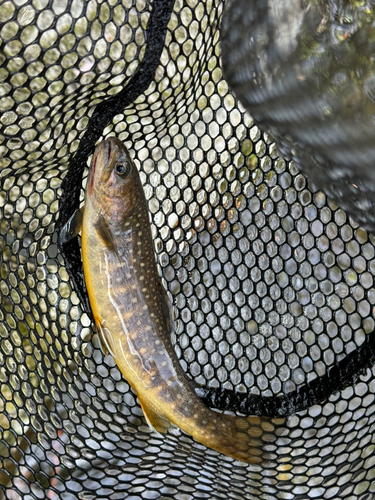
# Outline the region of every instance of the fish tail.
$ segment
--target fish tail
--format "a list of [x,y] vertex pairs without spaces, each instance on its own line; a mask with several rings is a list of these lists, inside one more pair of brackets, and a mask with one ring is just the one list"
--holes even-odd
[[265,417],[240,417],[224,414],[220,414],[209,410],[209,421],[203,420],[197,428],[193,436],[198,441],[205,445],[239,461],[252,464],[260,464],[270,459],[270,455],[267,451],[265,447],[277,440],[276,428],[281,424],[284,423],[284,419],[272,419]]
[[272,419],[268,417],[246,417],[229,415],[216,412],[205,406],[197,397],[191,398],[191,393],[186,392],[190,399],[181,398],[185,402],[178,405],[174,404],[166,405],[167,412],[163,413],[149,400],[143,396],[137,395],[150,427],[157,432],[162,434],[166,432],[171,424],[176,425],[204,445],[239,461],[252,464],[259,464],[272,459],[269,445],[276,441],[285,423],[285,419]]

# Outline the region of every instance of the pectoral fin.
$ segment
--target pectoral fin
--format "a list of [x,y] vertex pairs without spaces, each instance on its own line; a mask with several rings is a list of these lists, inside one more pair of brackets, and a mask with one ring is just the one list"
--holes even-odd
[[163,416],[157,413],[144,401],[140,395],[138,395],[138,399],[140,403],[146,419],[148,424],[152,430],[160,434],[165,434],[171,425],[170,421]]
[[61,245],[67,242],[73,238],[78,235],[81,230],[84,211],[84,207],[83,207],[77,211],[70,217],[65,225],[61,228],[59,238]]
[[97,221],[96,221],[94,225],[98,235],[100,238],[103,244],[109,249],[116,252],[115,242],[114,241],[113,236],[107,223],[104,217],[99,217]]

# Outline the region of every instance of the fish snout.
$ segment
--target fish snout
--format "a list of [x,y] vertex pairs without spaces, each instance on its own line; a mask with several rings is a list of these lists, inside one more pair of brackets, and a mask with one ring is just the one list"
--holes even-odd
[[113,162],[112,155],[113,148],[112,145],[112,141],[108,140],[103,140],[97,147],[99,161],[101,165],[101,173],[98,172],[101,184],[106,183],[109,178],[112,171]]
[[124,146],[121,141],[113,137],[107,139],[102,141],[97,147],[95,151],[97,155],[101,160],[102,167],[100,177],[100,183],[103,184],[107,182],[113,170],[114,164],[119,156],[123,154],[125,150]]

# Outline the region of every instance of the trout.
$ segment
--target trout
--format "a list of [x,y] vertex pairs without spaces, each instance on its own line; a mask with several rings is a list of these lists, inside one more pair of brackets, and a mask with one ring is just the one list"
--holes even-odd
[[116,138],[109,138],[98,145],[94,152],[87,182],[84,207],[76,218],[74,232],[81,230],[81,248],[84,274],[90,304],[103,352],[112,355],[118,367],[136,394],[149,426],[158,433],[164,434],[172,424],[178,427],[206,446],[240,461],[248,463],[261,463],[266,456],[264,445],[276,440],[274,421],[269,418],[233,416],[216,412],[206,407],[200,400],[179,363],[170,336],[173,323],[170,303],[157,271],[147,205],[138,171],[124,145]]

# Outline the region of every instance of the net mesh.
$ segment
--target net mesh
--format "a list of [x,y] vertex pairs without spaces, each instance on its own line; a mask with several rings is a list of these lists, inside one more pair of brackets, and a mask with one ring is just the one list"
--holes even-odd
[[[272,139],[255,125],[251,117],[235,99],[221,73],[219,31],[224,4],[218,1],[154,2],[135,1],[83,2],[75,0],[9,0],[0,4],[0,252],[0,461],[1,499],[168,499],[187,500],[199,498],[274,499],[341,498],[351,500],[371,500],[374,496],[374,378],[372,340],[375,266],[374,238],[305,178],[292,163],[280,157]],[[127,145],[140,171],[148,203],[159,272],[175,306],[176,330],[172,339],[184,371],[206,390],[207,402],[222,409],[261,413],[267,400],[274,415],[291,414],[277,440],[269,449],[275,460],[261,466],[246,466],[204,447],[176,429],[163,438],[150,431],[135,397],[110,356],[103,357],[87,306],[79,256],[79,240],[64,249],[58,246],[58,230],[83,200],[87,160],[96,141],[112,134]],[[352,385],[340,388],[342,374]]]

